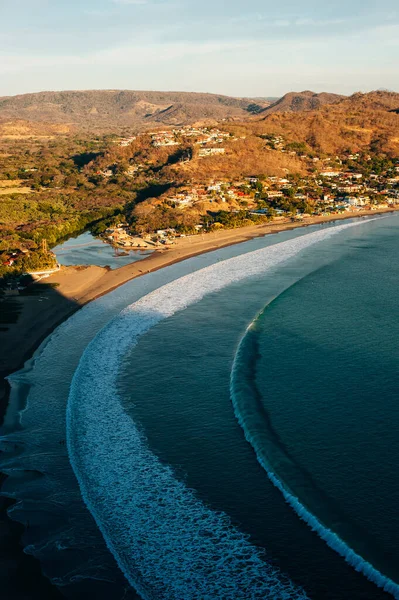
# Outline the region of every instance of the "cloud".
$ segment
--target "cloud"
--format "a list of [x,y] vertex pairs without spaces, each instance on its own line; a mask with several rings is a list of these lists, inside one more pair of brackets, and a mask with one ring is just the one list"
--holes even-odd
[[129,44],[113,47],[84,55],[39,55],[35,56],[29,55],[8,55],[0,54],[0,73],[6,73],[34,68],[46,68],[70,66],[89,66],[98,65],[106,67],[122,67],[150,65],[157,65],[163,62],[189,57],[219,54],[236,50],[246,50],[259,45],[253,40],[248,41],[206,42],[191,43],[183,42],[169,43]]
[[326,44],[325,29],[315,27],[315,35],[289,39],[249,37],[251,32],[243,39],[231,38],[223,40],[160,41],[157,35],[151,38],[145,31],[133,41],[114,45],[98,50],[63,54],[37,53],[25,54],[0,53],[0,77],[5,95],[33,90],[49,88],[48,81],[59,89],[78,89],[89,85],[94,88],[159,89],[183,89],[187,91],[210,91],[236,95],[278,95],[290,89],[327,89],[349,93],[358,88],[398,87],[399,75],[394,48],[387,52],[387,46],[398,46],[399,26],[391,25],[383,27],[377,26],[345,36],[331,34],[330,43]]

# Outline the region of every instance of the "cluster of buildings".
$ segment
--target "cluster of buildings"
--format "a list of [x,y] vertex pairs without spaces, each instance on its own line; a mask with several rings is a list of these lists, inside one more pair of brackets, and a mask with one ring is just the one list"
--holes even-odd
[[150,240],[146,240],[141,237],[136,236],[132,236],[129,232],[128,226],[120,224],[115,227],[109,228],[104,232],[103,237],[104,241],[114,246],[130,249],[146,249],[153,248],[154,244]]
[[226,141],[236,139],[228,133],[215,128],[201,127],[200,128],[187,126],[179,129],[151,132],[149,134],[151,138],[153,146],[157,147],[168,146],[176,146],[186,141],[190,141],[195,144],[204,146],[208,144],[220,144]]
[[294,201],[306,201],[314,206],[317,213],[328,209],[331,213],[335,210],[353,210],[357,207],[366,208],[381,208],[399,204],[399,176],[388,178],[377,176],[370,180],[359,173],[339,172],[331,169],[322,172],[312,177],[304,178],[297,183],[288,177],[264,177],[261,182],[257,177],[248,177],[239,181],[214,181],[204,185],[194,184],[186,186],[163,198],[168,204],[182,209],[194,206],[199,203],[231,203],[245,201],[249,208],[254,207],[260,198],[270,202],[275,205],[285,198]]
[[[108,243],[117,248],[121,248],[127,250],[152,250],[175,244],[175,238],[180,236],[182,234],[177,234],[176,230],[172,228],[162,229],[150,234],[144,234],[139,236],[131,235],[128,226],[120,224],[113,228],[107,229],[103,235],[103,240]],[[195,227],[198,232],[202,229],[203,225],[198,225]]]
[[269,134],[265,136],[267,146],[272,149],[283,151],[285,150],[285,141],[283,137],[283,136],[276,135],[272,134]]
[[[189,126],[171,130],[164,130],[149,132],[140,135],[146,135],[150,136],[151,142],[154,147],[159,147],[178,146],[187,141],[192,143],[201,147],[199,151],[199,156],[203,157],[226,153],[224,147],[213,147],[222,144],[227,141],[234,141],[238,139],[231,134],[227,132],[222,131],[217,128],[203,127],[194,127]],[[123,147],[129,146],[139,136],[132,136],[125,138],[120,138],[114,142]]]
[[186,126],[180,128],[145,132],[140,134],[126,137],[121,137],[114,140],[114,143],[122,147],[126,147],[133,143],[139,136],[150,136],[152,145],[156,147],[178,145],[187,140],[199,145],[214,144],[221,144],[227,140],[232,141],[236,139],[232,134],[222,131],[215,127],[204,127]]
[[209,148],[200,148],[199,151],[198,155],[201,159],[202,158],[210,156],[221,155],[225,154],[225,148],[223,147],[217,147],[211,148],[213,147]]
[[[323,202],[336,204],[342,208],[353,209],[353,207],[375,207],[388,207],[399,203],[399,170],[396,166],[395,170],[398,174],[392,177],[384,175],[379,175],[372,173],[368,176],[358,172],[344,171],[329,169],[320,172],[319,176],[316,180],[317,184],[324,189]],[[350,160],[356,160],[356,155],[353,156]]]
[[114,143],[118,144],[121,147],[128,147],[134,141],[137,139],[137,136],[128,136],[130,137],[118,138],[117,141],[116,139]]
[[227,203],[236,201],[245,201],[248,203],[255,202],[254,198],[255,194],[248,179],[235,182],[225,180],[221,181],[213,181],[207,184],[201,185],[190,185],[180,189],[176,192],[163,198],[163,200],[175,207],[181,208],[192,207],[199,203],[211,203],[218,202]]
[[299,201],[303,201],[314,206],[315,213],[339,210],[374,209],[385,208],[399,204],[399,165],[395,170],[395,176],[388,176],[372,174],[368,176],[356,172],[325,170],[313,176],[303,178],[298,182],[289,177],[264,177],[261,182],[257,177],[248,177],[243,180],[234,182],[226,181],[213,182],[207,185],[187,187],[168,199],[177,206],[183,208],[195,205],[198,202],[211,202],[217,200],[222,202],[237,201],[246,201],[249,208],[261,198],[268,201],[277,206],[282,199],[292,200],[294,204]]

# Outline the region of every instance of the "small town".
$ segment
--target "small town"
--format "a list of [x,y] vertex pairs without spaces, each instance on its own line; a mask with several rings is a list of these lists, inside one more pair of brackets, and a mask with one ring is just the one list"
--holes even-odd
[[[305,221],[313,216],[322,216],[326,217],[336,214],[350,213],[395,208],[399,205],[399,162],[386,173],[379,174],[359,165],[364,163],[366,167],[372,159],[369,155],[362,157],[358,154],[346,156],[321,159],[302,156],[302,159],[310,160],[317,165],[314,175],[307,177],[300,177],[287,173],[285,177],[269,176],[249,176],[237,181],[226,179],[181,186],[166,193],[153,201],[153,205],[166,206],[183,211],[197,210],[201,213],[223,211],[234,213],[247,213],[248,220],[255,217],[277,222],[292,221]],[[159,230],[141,235],[132,231],[128,225],[121,225],[107,230],[103,237],[107,242],[120,247],[137,248],[160,247],[173,244],[175,238],[187,234],[179,233],[175,229]],[[226,226],[216,221],[211,223],[200,220],[188,235],[194,235]],[[281,136],[273,139],[276,151],[286,152]],[[126,173],[131,177],[146,166],[140,165],[129,169]]]

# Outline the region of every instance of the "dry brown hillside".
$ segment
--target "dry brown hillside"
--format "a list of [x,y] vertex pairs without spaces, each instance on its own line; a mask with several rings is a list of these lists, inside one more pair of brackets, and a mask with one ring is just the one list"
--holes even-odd
[[288,93],[265,109],[263,110],[263,114],[267,115],[275,113],[288,112],[301,112],[305,111],[316,110],[325,105],[335,103],[344,98],[344,96],[330,93],[320,93],[318,94],[311,91],[305,91],[301,92],[292,92]]
[[45,92],[0,98],[0,119],[23,119],[35,122],[62,123],[75,125],[80,127],[110,129],[121,126],[142,128],[156,124],[183,125],[202,120],[242,119],[262,110],[271,103],[261,99],[256,102],[252,100],[211,94],[198,93],[102,90],[98,91],[84,91]]
[[245,139],[227,145],[225,155],[201,159],[196,157],[188,163],[165,168],[163,172],[166,177],[169,171],[171,180],[180,182],[190,180],[198,183],[212,179],[223,179],[227,177],[233,180],[237,180],[245,176],[274,175],[284,176],[287,172],[294,172],[303,175],[307,172],[305,163],[296,156],[279,153],[266,148],[263,140],[255,136],[250,135]]
[[342,152],[347,149],[354,151],[369,149],[376,152],[385,152],[391,155],[399,155],[399,93],[378,91],[365,94],[358,93],[332,104],[324,106],[315,111],[296,113],[276,113],[265,116],[250,125],[253,132],[259,134],[272,133],[281,135],[287,140],[291,141],[304,142],[317,151],[329,154]]
[[54,136],[67,134],[73,132],[73,127],[63,124],[40,123],[36,123],[19,119],[14,120],[0,120],[0,138],[7,139],[22,140],[32,138],[39,139],[41,138],[46,139],[53,138]]

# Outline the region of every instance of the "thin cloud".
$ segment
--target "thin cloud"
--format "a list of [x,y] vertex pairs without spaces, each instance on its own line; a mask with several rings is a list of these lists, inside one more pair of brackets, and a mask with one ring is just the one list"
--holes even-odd
[[159,43],[130,45],[123,45],[80,56],[76,55],[45,55],[29,56],[25,55],[15,56],[0,55],[0,73],[6,73],[23,70],[27,68],[47,68],[69,66],[88,66],[98,65],[106,67],[113,67],[142,66],[144,56],[146,65],[156,65],[160,63],[190,56],[214,55],[229,51],[250,49],[259,46],[254,40],[239,42],[218,42],[190,43],[182,42],[163,44]]

